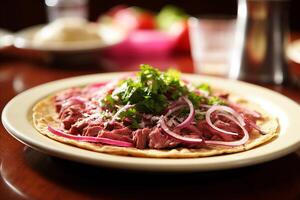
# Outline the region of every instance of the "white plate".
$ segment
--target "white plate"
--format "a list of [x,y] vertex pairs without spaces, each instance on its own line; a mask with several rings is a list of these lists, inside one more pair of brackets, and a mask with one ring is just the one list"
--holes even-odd
[[31,110],[34,104],[41,99],[52,93],[69,87],[82,85],[90,83],[108,80],[122,74],[120,73],[109,73],[83,76],[51,82],[46,84],[35,87],[18,95],[9,102],[4,109],[2,115],[2,120],[5,127],[11,135],[23,143],[37,150],[63,158],[94,165],[126,169],[156,171],[204,171],[234,168],[251,165],[264,162],[278,158],[296,150],[299,146],[300,142],[300,127],[299,122],[300,110],[300,106],[286,97],[282,95],[261,87],[242,82],[195,75],[185,75],[186,78],[195,82],[206,82],[214,86],[234,91],[247,99],[260,105],[272,115],[278,117],[281,128],[279,137],[271,142],[263,145],[251,150],[239,153],[202,158],[180,159],[166,159],[144,158],[131,157],[112,155],[94,152],[67,145],[53,140],[37,132],[31,124]]
[[14,46],[21,49],[25,49],[42,51],[61,52],[67,52],[90,51],[104,48],[120,43],[125,37],[124,33],[113,28],[109,26],[105,26],[103,25],[99,27],[98,33],[103,40],[91,41],[78,41],[61,43],[43,44],[37,44],[33,42],[33,37],[35,33],[42,29],[46,25],[37,25],[24,29],[20,31],[15,34],[14,42]]

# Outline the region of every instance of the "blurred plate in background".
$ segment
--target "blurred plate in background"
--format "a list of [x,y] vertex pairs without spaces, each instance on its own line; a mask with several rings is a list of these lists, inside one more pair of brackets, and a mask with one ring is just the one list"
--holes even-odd
[[10,46],[13,44],[13,40],[14,38],[11,32],[8,31],[3,29],[0,29],[0,49]]
[[43,44],[39,44],[34,42],[33,38],[36,33],[42,29],[46,25],[36,25],[38,26],[33,26],[22,30],[16,33],[15,36],[14,45],[16,48],[23,49],[54,52],[69,52],[67,53],[86,51],[91,51],[106,48],[117,44],[121,42],[126,36],[121,32],[116,31],[112,28],[108,26],[99,26],[98,34],[101,36],[101,40],[80,41],[64,42],[60,42]]

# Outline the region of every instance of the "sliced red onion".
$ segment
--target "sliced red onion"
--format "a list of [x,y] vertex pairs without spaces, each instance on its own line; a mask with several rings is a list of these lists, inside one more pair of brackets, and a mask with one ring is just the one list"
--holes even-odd
[[128,104],[124,106],[118,110],[112,118],[110,122],[111,123],[113,123],[120,114],[121,113],[130,108],[134,107],[134,105],[130,105]]
[[246,120],[247,126],[248,124],[251,128],[256,129],[259,133],[260,131],[260,134],[264,135],[268,134],[268,133],[262,130],[261,129],[260,127],[256,125],[256,123],[250,120],[247,120],[247,117]]
[[177,105],[177,106],[172,108],[168,110],[167,114],[164,116],[167,117],[173,113],[183,108],[184,107],[188,106],[186,105],[184,105],[180,104],[182,105]]
[[193,120],[194,119],[195,111],[194,107],[192,103],[187,97],[183,97],[184,101],[186,101],[187,105],[188,104],[190,111],[190,112],[188,116],[183,122],[176,126],[176,128],[180,128],[179,129],[189,126],[190,124]]
[[61,130],[53,128],[53,127],[48,125],[48,130],[52,133],[58,136],[64,137],[70,139],[76,140],[78,141],[89,142],[106,144],[123,147],[132,147],[135,146],[131,143],[123,141],[115,140],[107,138],[98,137],[84,136],[79,136],[68,134]]
[[[245,123],[244,126],[240,121],[238,117],[233,113],[229,113],[233,115],[233,116],[228,115],[221,113],[219,115],[223,116],[229,119],[235,123],[242,129],[244,136],[240,140],[232,141],[220,141],[206,140],[205,143],[208,144],[222,145],[229,146],[239,146],[245,144],[249,139],[249,134],[245,127]],[[234,132],[230,132],[220,129],[222,133],[232,133]],[[226,109],[227,113],[229,109]],[[227,108],[226,106],[222,106],[222,107],[226,107]]]
[[205,143],[208,144],[220,145],[231,146],[239,146],[245,144],[249,139],[249,134],[247,130],[246,130],[244,126],[242,126],[239,124],[238,124],[242,130],[244,134],[243,138],[239,139],[241,140],[231,141],[220,141],[206,140]]
[[242,117],[235,111],[231,108],[227,106],[215,105],[214,104],[206,113],[206,120],[209,125],[210,126],[214,129],[222,133],[232,135],[238,135],[238,133],[227,131],[219,128],[214,125],[211,120],[211,114],[216,111],[220,111],[229,113],[236,118],[238,123],[237,124],[243,127],[244,125],[245,127],[245,123]]
[[[257,124],[251,120],[248,119],[247,121],[247,118],[245,118],[245,123],[252,128],[257,130],[259,132],[264,135],[267,134],[265,131],[261,130],[259,126],[255,125]],[[223,116],[233,121],[233,118],[232,117],[221,113],[222,114],[218,114],[218,115]]]
[[226,113],[227,114],[223,113],[219,113],[216,115],[221,116],[222,116],[230,120],[231,121],[235,122],[238,126],[239,125],[239,121],[238,121],[233,117],[230,115]]
[[164,131],[166,133],[170,136],[180,141],[185,142],[197,144],[202,144],[204,142],[203,139],[199,138],[194,138],[184,137],[170,130],[167,126],[165,122],[164,117],[161,117],[160,122],[159,122],[161,127]]

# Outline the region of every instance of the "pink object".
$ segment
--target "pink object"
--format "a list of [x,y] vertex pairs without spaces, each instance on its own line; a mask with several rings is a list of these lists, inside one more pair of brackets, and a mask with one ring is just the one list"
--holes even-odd
[[135,56],[133,57],[139,56],[152,55],[150,56],[166,55],[170,53],[174,49],[176,41],[176,37],[160,31],[154,30],[136,30],[131,32],[125,40],[119,44],[111,47],[105,50],[105,54],[106,53],[113,56]]
[[80,141],[98,143],[107,144],[115,146],[128,147],[133,147],[133,144],[128,142],[116,140],[111,139],[107,138],[96,137],[86,136],[79,136],[68,134],[61,130],[53,128],[54,127],[48,126],[48,130],[52,133],[58,136],[64,137],[66,138],[75,140]]

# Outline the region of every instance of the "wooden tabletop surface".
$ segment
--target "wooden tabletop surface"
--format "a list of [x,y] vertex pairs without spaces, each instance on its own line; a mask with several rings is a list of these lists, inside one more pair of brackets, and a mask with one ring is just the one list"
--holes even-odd
[[[250,199],[300,199],[300,151],[266,163],[248,167],[223,171],[200,173],[183,173],[179,174],[171,173],[150,173],[101,168],[73,162],[50,156],[25,146],[8,134],[0,122],[0,199],[75,199],[111,199],[115,200],[130,199]],[[184,54],[154,58],[118,58],[110,59],[99,56],[94,64],[90,63],[84,66],[69,66],[58,63],[45,63],[44,55],[34,52],[23,52],[11,48],[1,51],[0,66],[0,112],[9,100],[22,91],[43,83],[55,80],[79,75],[112,71],[121,71],[136,70],[139,63],[150,63],[162,69],[172,66],[184,72],[193,72],[193,64],[189,55]],[[300,103],[300,92],[299,88],[288,86],[263,85],[282,94]]]

